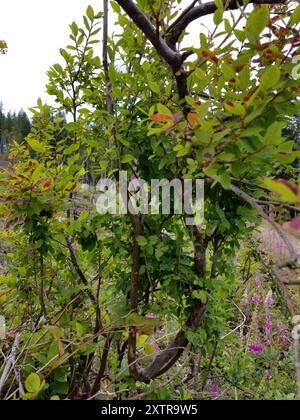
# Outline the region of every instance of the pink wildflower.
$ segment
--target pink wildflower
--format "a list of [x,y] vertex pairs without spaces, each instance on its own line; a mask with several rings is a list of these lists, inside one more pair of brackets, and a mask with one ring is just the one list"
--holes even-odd
[[273,306],[274,301],[273,300],[273,296],[272,291],[270,291],[267,296],[265,302],[265,306],[269,307]]
[[263,346],[260,342],[253,345],[249,346],[249,351],[257,355],[260,355],[264,353],[264,351],[265,351]]
[[149,315],[148,313],[146,317],[149,318],[155,319],[158,318],[157,314],[153,313],[149,313]]
[[247,306],[249,304],[249,300],[246,298],[244,299],[239,303],[243,306]]
[[265,379],[266,381],[270,381],[274,378],[273,377],[270,371],[268,369],[265,373]]
[[71,246],[70,246],[73,251],[76,251],[77,249],[77,244],[76,243],[72,243]]
[[261,298],[256,294],[255,293],[252,297],[252,302],[256,304],[257,305],[259,305],[261,302]]
[[265,328],[266,334],[268,337],[271,333],[273,328],[273,324],[271,320],[269,318],[265,324]]
[[211,380],[210,383],[210,395],[212,400],[218,400],[220,395],[220,390],[218,384],[213,380]]
[[257,278],[256,276],[255,282],[257,290],[259,290],[261,287],[261,281],[258,276]]

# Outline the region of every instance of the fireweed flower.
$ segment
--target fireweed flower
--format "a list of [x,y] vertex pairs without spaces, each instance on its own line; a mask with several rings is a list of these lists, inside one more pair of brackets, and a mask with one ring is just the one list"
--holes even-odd
[[278,324],[277,327],[279,333],[279,337],[281,344],[285,344],[288,340],[288,336],[287,329],[285,324],[281,322],[281,323]]
[[273,377],[270,371],[268,369],[265,373],[265,379],[266,381],[270,381],[274,378]]
[[257,291],[258,290],[261,288],[261,281],[259,277],[256,277],[255,282]]
[[213,380],[211,380],[210,383],[210,395],[212,400],[218,400],[220,395],[220,390],[218,384]]
[[259,305],[261,302],[261,298],[256,294],[255,293],[252,297],[252,302],[256,304],[257,305]]
[[154,313],[150,313],[145,316],[148,318],[156,319],[159,317]]
[[249,304],[249,300],[246,298],[245,298],[239,303],[243,306],[247,306]]
[[270,307],[273,306],[274,301],[273,300],[273,295],[272,291],[270,291],[267,296],[265,301],[265,305],[266,307]]
[[249,347],[249,351],[257,355],[260,355],[264,353],[264,348],[262,344],[262,343],[259,342],[259,343],[254,344],[250,346]]
[[269,338],[268,337],[267,335],[265,338],[265,343],[267,347],[271,347],[271,342]]
[[74,250],[74,253],[77,249],[77,244],[76,243],[72,243],[70,246],[73,252]]
[[269,336],[271,333],[273,329],[273,324],[271,320],[272,319],[268,319],[265,324],[265,331],[267,336]]

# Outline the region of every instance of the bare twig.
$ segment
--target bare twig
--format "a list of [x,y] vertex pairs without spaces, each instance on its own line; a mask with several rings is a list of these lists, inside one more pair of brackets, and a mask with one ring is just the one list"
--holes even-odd
[[16,361],[16,355],[19,347],[21,335],[20,333],[17,333],[13,344],[11,352],[6,361],[6,364],[1,377],[0,380],[0,396],[1,394],[4,386],[10,374],[12,369],[14,369],[14,368]]

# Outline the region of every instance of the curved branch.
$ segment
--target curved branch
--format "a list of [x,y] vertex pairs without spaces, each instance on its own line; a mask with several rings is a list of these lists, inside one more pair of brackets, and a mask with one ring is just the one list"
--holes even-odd
[[[178,332],[175,338],[168,348],[159,353],[154,359],[150,365],[145,368],[139,368],[136,353],[136,332],[134,328],[130,329],[128,345],[128,359],[130,374],[137,380],[148,383],[153,379],[160,376],[169,370],[178,360],[188,345],[189,341],[186,335],[186,330],[198,331],[206,311],[206,305],[199,300],[195,300],[191,313],[183,329]],[[191,233],[193,237],[193,241],[195,250],[194,262],[195,266],[195,273],[202,279],[206,271],[206,252],[208,245],[207,239],[202,237],[201,233],[198,227],[194,226]],[[134,311],[137,305],[137,295],[138,279],[139,275],[137,271],[139,264],[139,258],[140,254],[134,248],[133,253],[132,288],[131,295],[131,309]],[[132,220],[135,234],[139,231],[136,226],[136,220],[132,216]]]
[[[175,48],[175,46],[179,39],[181,35],[187,28],[190,24],[201,17],[213,14],[217,9],[216,3],[213,1],[206,3],[202,4],[196,7],[194,7],[196,3],[194,2],[192,8],[189,8],[184,11],[168,29],[167,32],[166,39],[168,44],[171,48]],[[224,7],[228,10],[235,10],[241,7],[241,1],[235,0],[223,0]],[[286,3],[286,0],[250,0],[249,4],[253,3],[260,4],[282,4]]]
[[[186,336],[186,332],[184,330],[180,330],[173,341],[167,349],[162,351],[157,355],[149,366],[145,368],[140,370],[140,380],[146,383],[150,382],[150,380],[154,379],[160,376],[169,370],[178,360],[186,348],[189,342]],[[198,330],[204,317],[206,310],[206,305],[197,300],[194,305],[192,313],[186,323],[186,328],[194,331]]]
[[134,1],[130,0],[115,0],[122,8],[143,33],[156,49],[158,53],[171,67],[174,73],[180,70],[182,63],[182,58],[180,54],[171,49],[167,43],[160,35],[158,36],[156,29],[152,24],[148,16],[138,8]]

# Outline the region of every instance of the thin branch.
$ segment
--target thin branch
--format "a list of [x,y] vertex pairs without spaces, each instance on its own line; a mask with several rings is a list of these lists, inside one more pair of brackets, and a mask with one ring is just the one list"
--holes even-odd
[[233,334],[237,331],[244,326],[247,321],[247,317],[236,304],[233,305],[236,307],[243,317],[243,321],[234,329],[225,335],[220,338],[222,341],[229,336]]
[[71,259],[71,261],[77,273],[83,284],[86,288],[85,290],[94,306],[96,313],[97,320],[95,329],[99,332],[101,328],[102,330],[101,319],[101,312],[99,309],[98,299],[94,296],[90,289],[89,281],[88,280],[82,270],[78,262],[70,240],[67,236],[66,241],[69,251]]
[[108,113],[113,116],[114,114],[114,108],[112,96],[112,84],[110,80],[109,74],[108,53],[108,23],[109,13],[108,0],[103,0],[103,54],[102,52],[103,60],[103,65],[105,77],[106,85],[106,104]]
[[290,210],[294,210],[295,211],[300,212],[300,207],[293,206],[282,202],[271,201],[263,200],[256,200],[257,204],[262,205],[271,205],[285,208]]
[[0,380],[0,396],[1,394],[4,386],[9,376],[11,371],[14,367],[16,362],[16,356],[19,346],[21,337],[21,333],[17,333],[13,344],[11,352],[6,361],[6,364],[1,377]]
[[111,343],[112,340],[110,335],[108,335],[105,342],[99,370],[98,374],[93,386],[92,392],[91,394],[93,395],[98,393],[103,377],[104,377],[107,366],[107,362],[109,354]]
[[296,279],[298,280],[285,280],[284,283],[286,286],[300,286],[300,279]]

